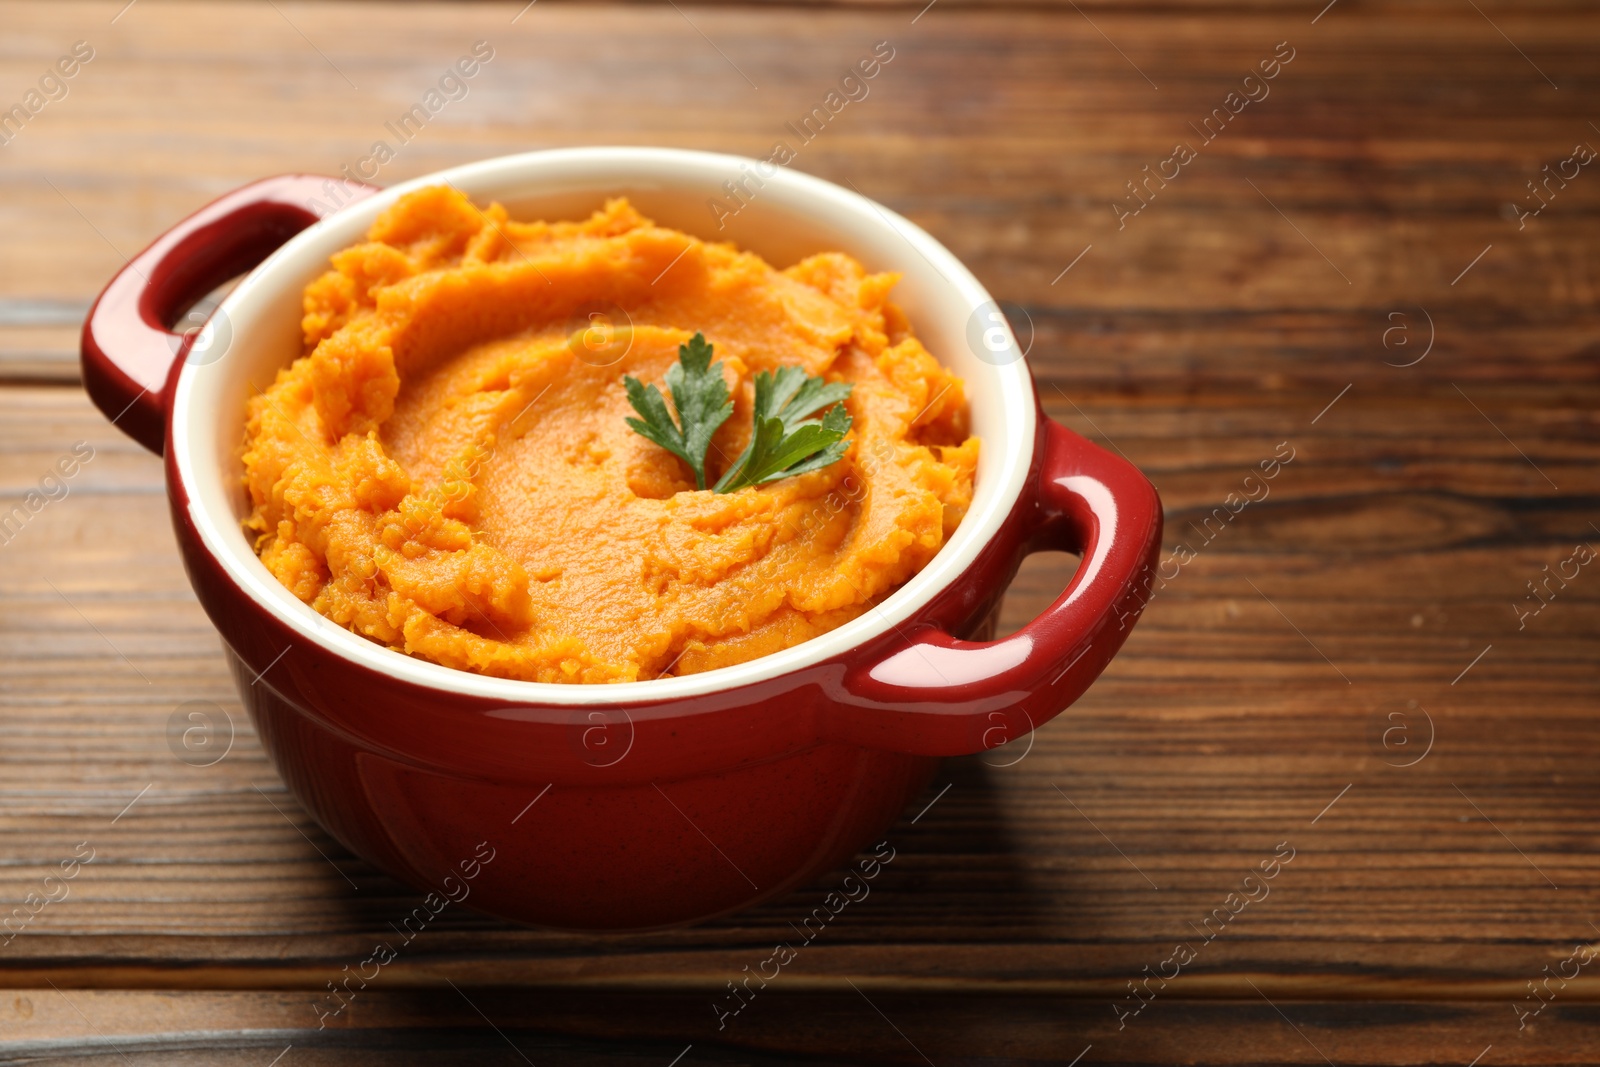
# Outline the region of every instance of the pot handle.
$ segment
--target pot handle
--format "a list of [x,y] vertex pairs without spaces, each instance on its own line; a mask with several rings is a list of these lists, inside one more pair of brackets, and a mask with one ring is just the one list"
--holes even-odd
[[99,410],[147,449],[159,455],[163,451],[168,373],[179,358],[189,358],[203,327],[177,333],[169,328],[181,311],[224,282],[256,266],[289,239],[338,207],[371,195],[378,188],[349,180],[295,174],[264,179],[225,195],[172,227],[117,273],[92,305],[83,327],[80,350],[84,387]]
[[1044,446],[1025,494],[1032,494],[1031,507],[1025,507],[1018,542],[1024,554],[1052,548],[1078,553],[1083,558],[1074,577],[1051,607],[1013,635],[990,643],[959,640],[935,627],[907,628],[890,649],[844,675],[845,704],[831,719],[829,734],[837,739],[916,754],[941,756],[977,753],[1025,735],[1075,701],[1098,676],[1123,643],[1148,600],[1161,542],[1162,506],[1155,489],[1135,467],[1040,414]]

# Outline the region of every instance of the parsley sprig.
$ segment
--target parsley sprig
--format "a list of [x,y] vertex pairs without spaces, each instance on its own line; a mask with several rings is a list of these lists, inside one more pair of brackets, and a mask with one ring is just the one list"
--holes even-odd
[[683,459],[695,474],[697,489],[705,489],[705,455],[715,432],[730,415],[733,409],[719,363],[712,363],[713,347],[697,332],[689,342],[679,346],[679,362],[668,369],[665,379],[680,421],[675,422],[659,389],[653,384],[647,386],[630,375],[623,379],[630,403],[642,419],[626,419],[633,430]]
[[[849,448],[845,439],[853,421],[841,403],[853,390],[850,383],[832,383],[806,374],[800,366],[783,366],[772,372],[761,372],[756,375],[752,434],[748,445],[712,488],[716,493],[726,493],[821,469],[839,460]],[[698,333],[679,349],[679,362],[668,369],[666,380],[678,417],[675,421],[659,389],[626,375],[624,382],[629,401],[641,418],[627,418],[628,425],[636,432],[683,459],[695,474],[697,488],[705,490],[705,455],[714,434],[733,411],[719,361],[712,363],[713,347]],[[820,419],[813,416],[827,409]]]
[[[715,486],[715,491],[724,493],[824,468],[840,459],[849,446],[844,439],[852,424],[852,417],[840,403],[852,391],[849,383],[828,383],[820,377],[808,377],[801,366],[783,366],[773,373],[762,371],[755,378],[753,431],[749,444]],[[829,409],[820,420],[809,417],[825,407]]]

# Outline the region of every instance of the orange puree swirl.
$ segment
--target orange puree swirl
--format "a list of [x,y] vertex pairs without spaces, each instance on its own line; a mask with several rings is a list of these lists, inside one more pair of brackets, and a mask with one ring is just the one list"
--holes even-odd
[[[245,523],[263,563],[295,595],[333,622],[408,655],[487,675],[544,682],[613,683],[706,671],[773,653],[835,628],[868,610],[928,563],[961,520],[971,500],[979,440],[968,435],[963,384],[928,353],[887,295],[898,275],[869,273],[843,253],[820,253],[779,272],[755,255],[657,226],[619,199],[580,222],[516,222],[497,203],[481,210],[456,190],[439,186],[408,194],[376,219],[365,242],[340,252],[304,293],[304,353],[249,403],[244,464],[253,513]],[[850,452],[826,469],[723,495],[698,490],[685,463],[629,429],[624,374],[658,384],[696,330],[714,345],[736,407],[710,448],[707,472],[713,482],[749,439],[753,374],[787,365],[852,385]],[[610,347],[597,354],[582,343],[588,308],[625,308]]]

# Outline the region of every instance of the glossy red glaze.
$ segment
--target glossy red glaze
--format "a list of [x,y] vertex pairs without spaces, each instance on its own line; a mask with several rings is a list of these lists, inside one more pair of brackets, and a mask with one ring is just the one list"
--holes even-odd
[[[1001,527],[970,566],[905,624],[830,660],[751,684],[678,699],[614,701],[584,708],[540,702],[546,687],[527,684],[527,703],[512,705],[387,675],[299,635],[261,607],[202,544],[175,456],[167,454],[169,496],[180,549],[197,595],[225,640],[243,700],[278,770],[307,811],[352,851],[402,879],[508,919],[561,928],[612,930],[649,928],[703,919],[779,894],[837,865],[887,829],[947,755],[977,753],[1022,736],[1060,712],[1088,687],[1121,645],[1146,602],[1160,539],[1162,511],[1154,490],[1134,467],[1042,416],[1027,483]],[[153,245],[110,284],[84,327],[84,367],[94,401],[108,416],[147,411],[122,425],[155,452],[170,435],[149,430],[185,367],[162,324],[181,303],[242,270],[313,219],[302,206],[324,179],[294,177],[257,183],[196,214]],[[1068,588],[1037,620],[1000,642],[968,640],[988,629],[1002,594],[1024,555],[1043,548],[1081,553],[1083,562]],[[127,279],[131,272],[149,277],[148,295]]]
[[[116,274],[97,299],[86,319],[80,343],[84,387],[95,404],[134,439],[159,455],[163,451],[166,408],[165,384],[175,359],[188,354],[195,332],[180,334],[168,329],[181,312],[219,285],[259,264],[266,256],[319,219],[307,205],[324,195],[328,178],[306,175],[288,175],[262,180],[228,194],[175,225]],[[356,200],[378,190],[340,181],[345,197]]]

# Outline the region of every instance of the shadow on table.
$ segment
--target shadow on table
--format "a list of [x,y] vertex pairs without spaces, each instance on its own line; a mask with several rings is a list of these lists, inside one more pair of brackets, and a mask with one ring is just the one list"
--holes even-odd
[[[946,759],[923,794],[913,800],[884,838],[894,857],[882,866],[866,895],[844,907],[814,943],[836,951],[849,944],[859,972],[905,973],[907,964],[895,956],[894,947],[1031,938],[1050,915],[1049,900],[1034,891],[997,787],[997,777],[1005,772],[985,764],[983,756]],[[723,922],[746,928],[772,921],[780,931],[811,913],[873,850],[870,846],[846,869],[829,872],[799,890]],[[869,951],[881,947],[882,963],[874,963]]]

